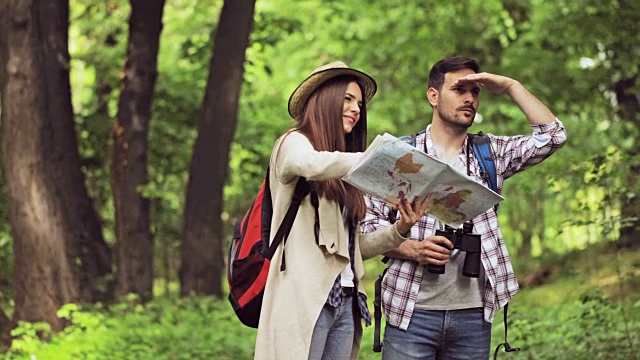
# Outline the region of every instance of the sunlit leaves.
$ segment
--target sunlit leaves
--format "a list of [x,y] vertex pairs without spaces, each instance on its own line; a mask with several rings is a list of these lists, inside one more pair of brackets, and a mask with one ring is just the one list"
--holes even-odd
[[40,340],[37,336],[38,332],[49,331],[45,323],[22,323],[14,332],[15,339],[8,359],[17,359],[32,355],[36,358],[59,360],[75,358],[90,359],[157,359],[249,359],[252,355],[255,342],[255,330],[242,326],[233,326],[235,320],[240,325],[229,305],[210,298],[197,298],[177,299],[166,297],[141,305],[134,300],[128,300],[111,307],[66,308],[63,312],[70,317],[71,325],[61,333],[54,335],[51,341]]

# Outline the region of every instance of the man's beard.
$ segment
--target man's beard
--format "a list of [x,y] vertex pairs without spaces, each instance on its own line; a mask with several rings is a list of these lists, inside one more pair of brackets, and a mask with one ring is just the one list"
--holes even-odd
[[443,122],[451,127],[461,129],[467,129],[473,125],[475,117],[475,111],[473,108],[474,117],[472,117],[470,121],[463,117],[458,114],[457,111],[458,109],[454,112],[447,114],[442,111],[441,108],[438,108],[438,113]]

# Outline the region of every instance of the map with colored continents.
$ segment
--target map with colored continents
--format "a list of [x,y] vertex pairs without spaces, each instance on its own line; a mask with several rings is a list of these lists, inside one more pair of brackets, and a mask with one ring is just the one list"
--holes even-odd
[[354,166],[342,179],[364,192],[381,199],[394,207],[404,196],[412,200],[416,195],[423,199],[432,191],[432,197],[427,212],[442,222],[455,228],[483,213],[504,199],[481,183],[455,168],[423,152],[404,141],[386,133],[377,136],[365,152],[360,162]]

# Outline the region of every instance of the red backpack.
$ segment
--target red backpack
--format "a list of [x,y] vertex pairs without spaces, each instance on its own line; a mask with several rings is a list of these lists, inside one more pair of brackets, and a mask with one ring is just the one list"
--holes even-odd
[[[281,242],[286,242],[299,207],[302,201],[311,191],[311,183],[304,178],[300,178],[297,183],[290,206],[270,246],[269,243],[273,210],[269,181],[269,168],[267,174],[255,200],[246,213],[242,220],[238,220],[235,225],[233,238],[228,253],[227,273],[229,289],[229,300],[236,314],[242,323],[250,327],[257,328],[259,320],[264,291],[269,271],[270,261]],[[318,213],[318,202],[314,192],[311,198],[316,211],[316,221]],[[285,260],[283,255],[280,271],[285,271]]]

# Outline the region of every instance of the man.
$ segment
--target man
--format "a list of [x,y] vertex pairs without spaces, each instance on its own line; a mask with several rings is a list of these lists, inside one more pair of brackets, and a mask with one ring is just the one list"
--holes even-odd
[[[410,239],[388,254],[387,271],[382,284],[382,299],[387,321],[383,344],[383,359],[487,359],[490,353],[491,337],[491,323],[497,310],[508,303],[519,289],[499,226],[495,210],[491,208],[473,220],[473,233],[481,235],[482,244],[480,274],[477,278],[462,276],[462,267],[466,253],[453,249],[453,244],[446,237],[433,235],[444,226],[433,217],[425,216],[411,228]],[[489,136],[495,160],[499,193],[505,179],[542,161],[561,147],[566,142],[566,133],[563,125],[549,109],[516,80],[495,74],[480,72],[476,60],[462,57],[442,59],[432,67],[429,77],[427,98],[433,109],[432,123],[416,137],[415,146],[484,183],[477,160],[468,143],[467,130],[473,123],[479,104],[479,95],[482,87],[495,94],[506,94],[520,108],[532,127],[532,134],[519,136]],[[379,199],[367,197],[368,213],[362,225],[363,231],[370,232],[388,225],[393,210]],[[446,266],[443,274],[429,273],[427,264]]]

